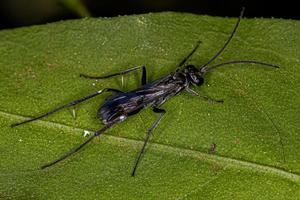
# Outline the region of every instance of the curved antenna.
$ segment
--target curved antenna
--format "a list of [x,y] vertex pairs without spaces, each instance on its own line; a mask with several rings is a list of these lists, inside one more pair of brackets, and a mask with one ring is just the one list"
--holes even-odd
[[208,68],[201,68],[200,71],[203,75],[204,74],[215,69],[226,65],[237,64],[256,64],[265,66],[269,67],[278,68],[280,67],[276,65],[263,62],[254,60],[239,60],[235,61],[229,61],[222,63],[214,65]]
[[54,165],[64,160],[70,156],[74,154],[84,147],[86,145],[92,141],[93,139],[101,134],[113,125],[114,124],[108,124],[102,128],[94,133],[94,134],[83,143],[77,147],[75,148],[74,148],[68,152],[57,159],[49,163],[42,166],[41,165],[41,169],[45,169]]
[[243,16],[245,8],[243,6],[240,14],[240,15],[230,36],[224,45],[210,60],[205,64],[200,67],[200,69],[207,67],[207,65],[208,65],[216,59],[225,49],[233,38],[235,34],[240,23],[241,19]]

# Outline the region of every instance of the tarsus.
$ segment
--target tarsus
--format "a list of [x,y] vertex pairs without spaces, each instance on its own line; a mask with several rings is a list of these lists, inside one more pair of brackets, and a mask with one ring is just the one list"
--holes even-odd
[[64,160],[70,156],[74,154],[84,147],[86,145],[91,142],[94,138],[98,136],[104,132],[114,124],[108,124],[104,126],[104,127],[97,131],[89,138],[83,143],[75,148],[74,148],[59,158],[49,163],[42,166],[41,165],[41,169],[45,169],[50,167]]

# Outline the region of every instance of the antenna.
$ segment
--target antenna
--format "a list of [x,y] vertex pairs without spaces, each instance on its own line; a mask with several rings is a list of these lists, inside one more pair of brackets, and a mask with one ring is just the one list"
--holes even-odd
[[210,60],[205,64],[200,67],[201,71],[203,70],[201,69],[205,70],[207,70],[202,68],[207,68],[207,64],[208,65],[216,59],[225,49],[231,41],[233,38],[235,34],[240,23],[241,19],[243,16],[245,8],[243,6],[239,17],[237,22],[236,23],[236,24],[230,36],[224,45]]
[[269,67],[278,68],[280,67],[276,65],[263,62],[254,60],[238,60],[234,61],[229,61],[222,63],[214,65],[208,68],[201,68],[200,70],[202,74],[204,74],[215,69],[226,65],[237,64],[256,64],[265,66]]

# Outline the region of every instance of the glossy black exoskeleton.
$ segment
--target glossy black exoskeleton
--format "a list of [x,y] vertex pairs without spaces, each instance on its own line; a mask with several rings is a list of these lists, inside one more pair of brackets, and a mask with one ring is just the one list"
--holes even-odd
[[[222,48],[205,64],[201,66],[185,65],[186,63],[199,46],[200,42],[198,42],[188,56],[182,60],[175,71],[164,77],[149,83],[146,82],[146,66],[141,66],[135,67],[124,71],[106,76],[95,77],[81,74],[81,77],[92,79],[103,79],[125,74],[137,70],[142,69],[142,86],[137,89],[128,92],[124,92],[116,89],[108,88],[104,89],[72,102],[54,109],[49,112],[28,120],[11,125],[13,127],[42,118],[54,113],[64,108],[71,107],[105,92],[110,92],[114,94],[111,97],[105,101],[98,111],[97,116],[104,123],[104,127],[97,131],[82,144],[75,148],[56,160],[41,167],[43,169],[47,168],[65,159],[76,152],[113,125],[123,121],[128,117],[137,113],[143,109],[149,107],[151,107],[154,112],[160,114],[158,118],[148,130],[142,148],[137,157],[132,172],[133,177],[139,162],[144,152],[147,143],[151,135],[152,131],[156,128],[166,111],[160,108],[161,105],[171,97],[176,95],[184,90],[194,95],[199,96],[199,94],[190,88],[193,86],[201,86],[204,82],[204,78],[205,74],[219,67],[231,64],[258,64],[266,66],[279,68],[275,65],[253,60],[246,60],[230,61],[211,66],[208,65],[217,58],[224,50],[232,39],[243,15],[244,9],[242,9],[240,16],[230,36]],[[224,102],[221,100],[214,100],[205,96],[201,96],[207,100],[218,102]]]

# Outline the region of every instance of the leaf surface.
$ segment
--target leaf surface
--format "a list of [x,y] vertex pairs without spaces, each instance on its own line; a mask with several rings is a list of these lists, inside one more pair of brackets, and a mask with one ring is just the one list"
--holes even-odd
[[[206,76],[204,85],[194,90],[204,95],[224,100],[224,104],[214,104],[192,96],[185,92],[171,99],[161,107],[168,111],[155,131],[134,178],[130,176],[135,158],[141,147],[146,131],[158,116],[150,110],[145,110],[110,129],[103,135],[95,140],[79,153],[47,170],[39,170],[40,166],[51,161],[85,140],[83,136],[84,130],[95,131],[103,126],[95,114],[107,95],[97,97],[75,107],[76,119],[72,115],[72,109],[67,109],[41,120],[14,128],[9,128],[11,124],[37,115],[106,87],[116,88],[126,92],[140,86],[140,73],[134,73],[121,77],[98,81],[88,80],[79,77],[80,73],[95,75],[106,75],[140,65],[147,66],[148,81],[154,80],[174,71],[176,66],[193,48],[199,39],[202,43],[189,62],[197,66],[205,63],[220,49],[230,34],[236,19],[201,16],[189,14],[167,12],[162,13],[106,18],[73,20],[10,30],[0,31],[0,127],[0,198],[11,199],[158,199],[299,199],[300,193],[300,129],[300,100],[299,96],[300,54],[300,21],[273,19],[243,19],[235,37],[226,50],[214,63],[219,63],[231,60],[258,60],[279,65],[280,69],[267,68],[255,65],[233,65],[216,70]],[[209,150],[213,143],[216,144],[215,154],[210,154]]]

